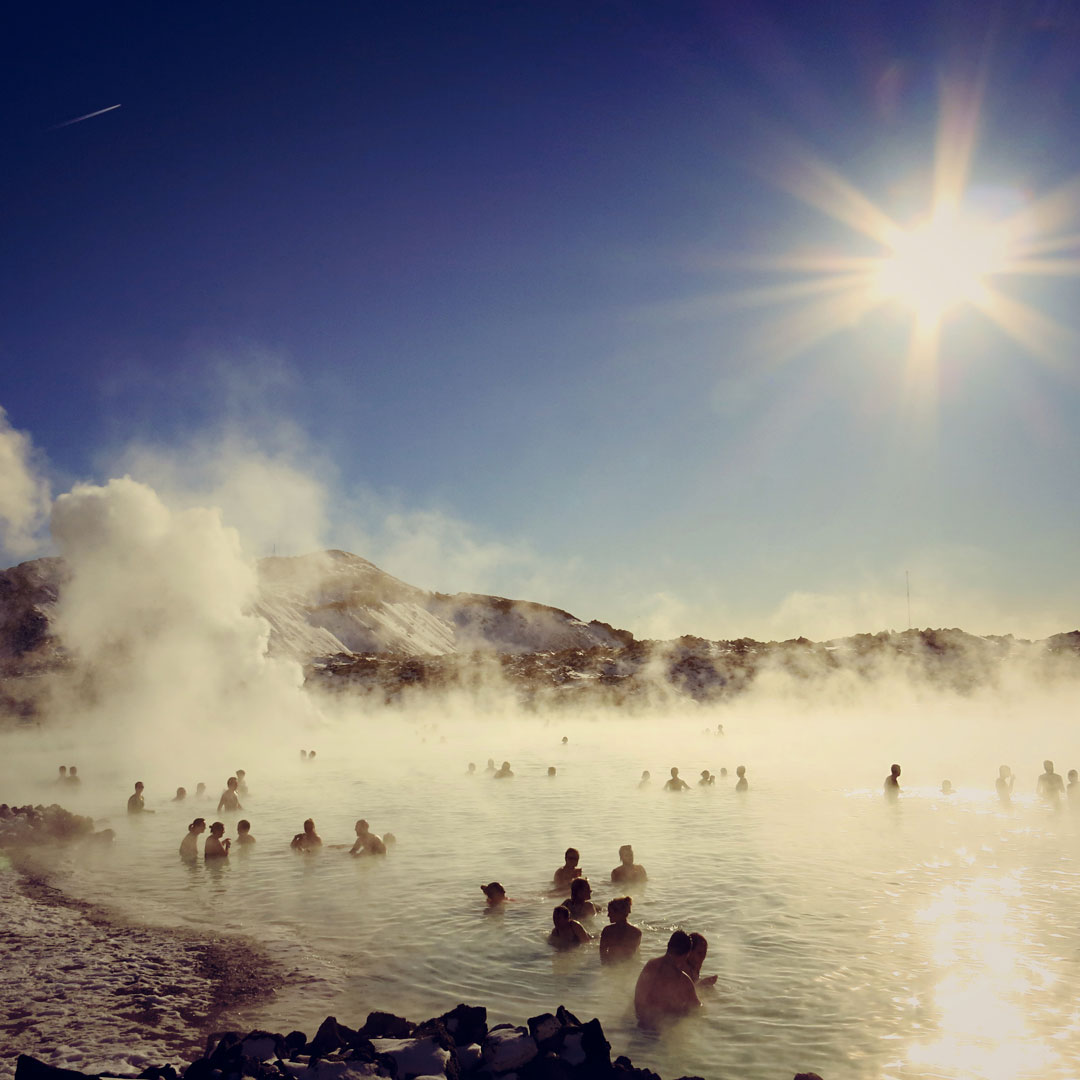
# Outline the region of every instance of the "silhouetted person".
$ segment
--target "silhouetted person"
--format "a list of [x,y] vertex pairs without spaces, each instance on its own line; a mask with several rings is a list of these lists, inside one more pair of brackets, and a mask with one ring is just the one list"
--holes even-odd
[[942,781],[940,792],[944,795],[950,796],[954,794],[954,790],[950,780],[946,779]]
[[474,762],[469,762],[467,769],[467,775],[472,776],[476,774],[476,766]]
[[899,764],[893,764],[890,770],[890,774],[884,779],[883,789],[886,799],[893,800],[898,798],[900,791],[900,787],[898,778],[901,774],[901,768]]
[[1070,769],[1067,775],[1068,781],[1066,792],[1072,809],[1080,809],[1080,776],[1076,769]]
[[601,962],[607,964],[627,959],[633,956],[639,948],[642,934],[641,929],[628,922],[632,905],[631,896],[612,899],[607,906],[609,924],[601,931],[599,948]]
[[206,830],[206,823],[204,818],[198,817],[189,825],[187,833],[181,842],[179,852],[182,858],[192,859],[197,857],[197,838]]
[[557,775],[557,771],[555,766],[549,766],[547,772],[548,778],[553,778]]
[[643,770],[638,786],[640,788],[644,788],[651,785],[651,773],[647,770]]
[[306,749],[301,749],[300,754],[301,760],[307,760],[308,755]]
[[251,825],[249,821],[245,819],[241,819],[237,824],[237,831],[236,844],[239,846],[248,846],[257,843],[250,831]]
[[670,771],[670,779],[666,782],[664,786],[667,791],[677,792],[689,789],[689,785],[679,777],[679,771],[677,767],[672,767]]
[[228,777],[226,789],[222,793],[217,806],[217,812],[224,810],[232,812],[239,811],[243,809],[237,794],[238,782],[237,776]]
[[1011,796],[1015,781],[1015,777],[1012,773],[1009,765],[1001,765],[999,768],[999,774],[995,782],[996,791],[1000,802],[1005,805],[1011,804]]
[[58,775],[55,782],[59,784],[67,783],[67,766],[62,765],[58,767]]
[[712,775],[708,769],[702,771],[701,776],[698,782],[698,786],[709,786],[715,784],[715,776]]
[[620,865],[613,869],[610,876],[613,883],[624,883],[631,884],[645,881],[647,877],[644,867],[639,864],[634,863],[634,853],[631,845],[627,844],[619,848]]
[[223,839],[225,830],[225,824],[219,821],[213,823],[210,827],[210,834],[204,845],[204,859],[227,857],[232,842],[228,839]]
[[235,774],[237,781],[237,794],[246,796],[249,792],[246,783],[246,771],[243,769],[237,769]]
[[590,940],[590,936],[583,926],[572,918],[571,914],[567,908],[560,906],[553,909],[553,921],[554,927],[548,938],[549,943],[559,949],[567,949],[576,947]]
[[304,852],[310,852],[316,850],[322,845],[322,841],[315,830],[314,820],[309,818],[303,822],[303,831],[294,836],[290,845],[293,850]]
[[736,770],[737,782],[735,788],[735,792],[744,792],[748,791],[748,782],[746,778],[746,767],[740,764]]
[[316,751],[314,749],[309,751],[308,758],[309,762],[315,759],[316,755]]
[[200,799],[204,799],[206,796],[206,784],[200,781],[197,785],[195,798]]
[[690,936],[678,929],[670,937],[666,952],[663,956],[649,960],[642,969],[635,988],[634,1006],[638,1021],[641,1025],[653,1027],[668,1019],[687,1014],[701,1005],[691,978],[685,969],[687,957],[691,949]]
[[498,882],[493,882],[479,887],[485,895],[488,907],[497,907],[506,902],[507,898],[504,887]]
[[145,803],[143,795],[144,785],[141,781],[135,783],[134,792],[127,801],[127,812],[130,814],[139,814],[145,812]]
[[76,786],[81,783],[81,779],[77,773],[77,767],[73,765],[69,767],[67,781],[68,786],[74,785]]
[[175,797],[170,801],[177,802],[185,801],[187,793],[185,787],[177,787]]
[[355,824],[354,829],[356,838],[349,852],[353,855],[385,855],[387,850],[384,840],[379,836],[371,832],[369,824],[365,819],[358,819]]
[[1039,777],[1037,783],[1037,792],[1044,800],[1057,805],[1060,795],[1064,792],[1064,783],[1060,775],[1055,772],[1052,760],[1044,760],[1044,772]]
[[561,741],[563,745],[567,745],[568,743],[568,738],[567,736],[563,736],[561,740]]
[[496,768],[495,763],[493,758],[489,758],[486,766],[484,770],[486,774],[493,774],[497,771]]
[[717,728],[716,733],[717,736],[724,736],[724,731],[722,724],[717,724]]
[[570,898],[564,901],[563,904],[575,919],[591,918],[600,911],[591,899],[591,886],[586,878],[580,877],[573,880],[570,887]]
[[717,980],[717,974],[701,978],[701,970],[708,951],[708,941],[701,933],[690,933],[691,948],[686,960],[686,970],[695,984],[706,986],[714,985]]
[[579,866],[580,855],[577,849],[571,847],[566,850],[564,856],[564,865],[555,871],[553,879],[554,888],[561,890],[568,890],[573,880],[580,877],[582,872]]
[[719,777],[723,778],[727,777],[728,773],[728,769],[725,767],[721,767]]
[[503,761],[501,767],[494,773],[493,778],[513,778],[514,774],[508,761]]

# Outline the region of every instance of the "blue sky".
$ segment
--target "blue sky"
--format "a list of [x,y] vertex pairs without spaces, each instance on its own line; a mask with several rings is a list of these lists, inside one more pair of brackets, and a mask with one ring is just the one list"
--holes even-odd
[[[648,634],[823,636],[906,625],[905,571],[911,571],[913,622],[1030,635],[1075,627],[1080,596],[1075,282],[1068,274],[1012,275],[1000,288],[1052,321],[1061,338],[1041,354],[968,305],[948,313],[933,368],[914,377],[904,363],[912,312],[888,303],[797,349],[776,347],[800,316],[794,303],[747,303],[748,291],[806,279],[752,261],[802,250],[876,255],[876,244],[792,194],[813,162],[824,163],[902,225],[927,209],[944,84],[979,88],[979,126],[967,189],[992,218],[1024,209],[1080,172],[1080,6],[1066,0],[1042,4],[406,3],[70,7],[8,14],[5,28],[0,317],[1,407],[32,440],[56,491],[124,469],[225,496],[220,463],[255,458],[309,479],[319,492],[300,507],[255,518],[251,549],[292,551],[314,542],[349,548],[426,587],[497,592],[548,602]],[[1060,197],[1054,235],[1080,232],[1080,193]],[[224,513],[241,528],[252,527],[251,498]],[[64,128],[54,125],[120,102],[122,108]],[[315,521],[304,531],[291,526],[313,505]]]

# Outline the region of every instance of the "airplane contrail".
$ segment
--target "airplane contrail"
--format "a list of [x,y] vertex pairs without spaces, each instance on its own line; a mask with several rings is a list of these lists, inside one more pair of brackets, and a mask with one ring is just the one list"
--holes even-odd
[[114,110],[120,108],[122,104],[117,104],[112,106],[98,110],[53,126],[47,130],[55,130],[78,123]]

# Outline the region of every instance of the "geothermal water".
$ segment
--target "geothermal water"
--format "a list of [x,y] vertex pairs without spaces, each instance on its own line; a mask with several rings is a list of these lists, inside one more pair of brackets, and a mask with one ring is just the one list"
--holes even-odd
[[[153,756],[127,761],[123,739],[94,746],[71,735],[32,734],[8,741],[19,774],[5,776],[7,800],[59,801],[116,829],[115,845],[103,858],[65,857],[57,882],[67,891],[151,924],[234,932],[258,941],[292,973],[271,999],[244,1014],[247,1025],[312,1032],[327,1013],[354,1027],[374,1008],[422,1019],[463,1002],[487,1005],[490,1022],[519,1021],[562,1003],[582,1018],[600,1017],[614,1050],[664,1075],[765,1080],[812,1068],[831,1080],[946,1077],[1063,1080],[1080,1075],[1080,814],[1045,808],[1032,794],[1043,756],[1054,756],[1060,773],[1080,761],[1080,741],[1051,715],[963,704],[920,708],[910,703],[876,714],[852,710],[845,716],[749,709],[614,722],[532,717],[471,721],[395,712],[348,719],[278,746],[252,735],[236,740],[178,737]],[[558,955],[546,943],[554,901],[545,892],[567,846],[577,846],[598,903],[623,893],[609,884],[619,845],[630,842],[650,878],[634,891],[633,921],[644,928],[641,960],[660,954],[673,927],[704,932],[711,946],[703,973],[719,975],[700,1013],[655,1036],[636,1029],[631,1004],[639,963],[601,968],[595,945]],[[251,820],[257,846],[220,864],[185,866],[176,853],[189,819]],[[299,857],[287,843],[311,815],[326,845],[350,843],[358,816],[398,838],[387,859],[350,858],[343,849]],[[215,814],[217,796],[236,767],[247,768],[250,791],[243,814]],[[1019,774],[1012,808],[998,806],[992,784],[1002,761]],[[884,803],[880,784],[892,760],[902,762],[904,795],[897,806]],[[513,762],[514,780],[464,775],[470,760],[482,771],[488,757]],[[81,790],[40,783],[62,762],[80,764]],[[515,902],[488,914],[479,884],[500,879]],[[151,815],[130,819],[123,809],[135,779],[143,779]],[[693,788],[677,796],[660,790],[673,763]],[[170,803],[176,785],[192,791],[203,779],[213,799]],[[752,789],[744,796],[733,791],[735,765],[746,764]],[[695,786],[701,769],[730,770],[712,789]],[[959,789],[950,799],[936,793],[945,776]],[[301,746],[318,748],[315,762],[300,761]],[[637,789],[643,768],[653,773],[650,789]],[[596,936],[607,920],[599,915],[588,927]],[[705,733],[724,722],[725,736]]]

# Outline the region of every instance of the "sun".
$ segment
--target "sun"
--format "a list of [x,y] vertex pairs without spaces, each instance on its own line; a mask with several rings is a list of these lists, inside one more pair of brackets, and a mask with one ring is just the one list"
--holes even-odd
[[905,226],[834,168],[791,137],[765,133],[760,170],[770,183],[850,231],[857,244],[805,248],[777,254],[755,253],[727,262],[751,273],[771,276],[725,294],[726,303],[751,307],[782,305],[784,310],[761,324],[749,342],[752,350],[770,362],[787,361],[828,338],[856,326],[879,309],[893,307],[910,315],[911,328],[905,348],[910,384],[933,385],[942,351],[964,349],[963,333],[945,332],[951,317],[965,310],[978,312],[1033,357],[1055,366],[1071,364],[1080,349],[1080,339],[1073,328],[1005,286],[1027,278],[1029,295],[1037,279],[1080,277],[1080,174],[1039,196],[1007,184],[972,177],[981,103],[981,85],[944,84],[935,151],[923,170],[929,178],[922,217]]
[[888,246],[888,252],[879,261],[874,274],[874,289],[880,302],[895,302],[910,310],[922,326],[935,325],[955,309],[966,304],[981,306],[987,302],[989,279],[1004,269],[1008,263],[1009,245],[1006,230],[999,224],[988,222],[954,209],[938,209],[929,219],[898,233]]

